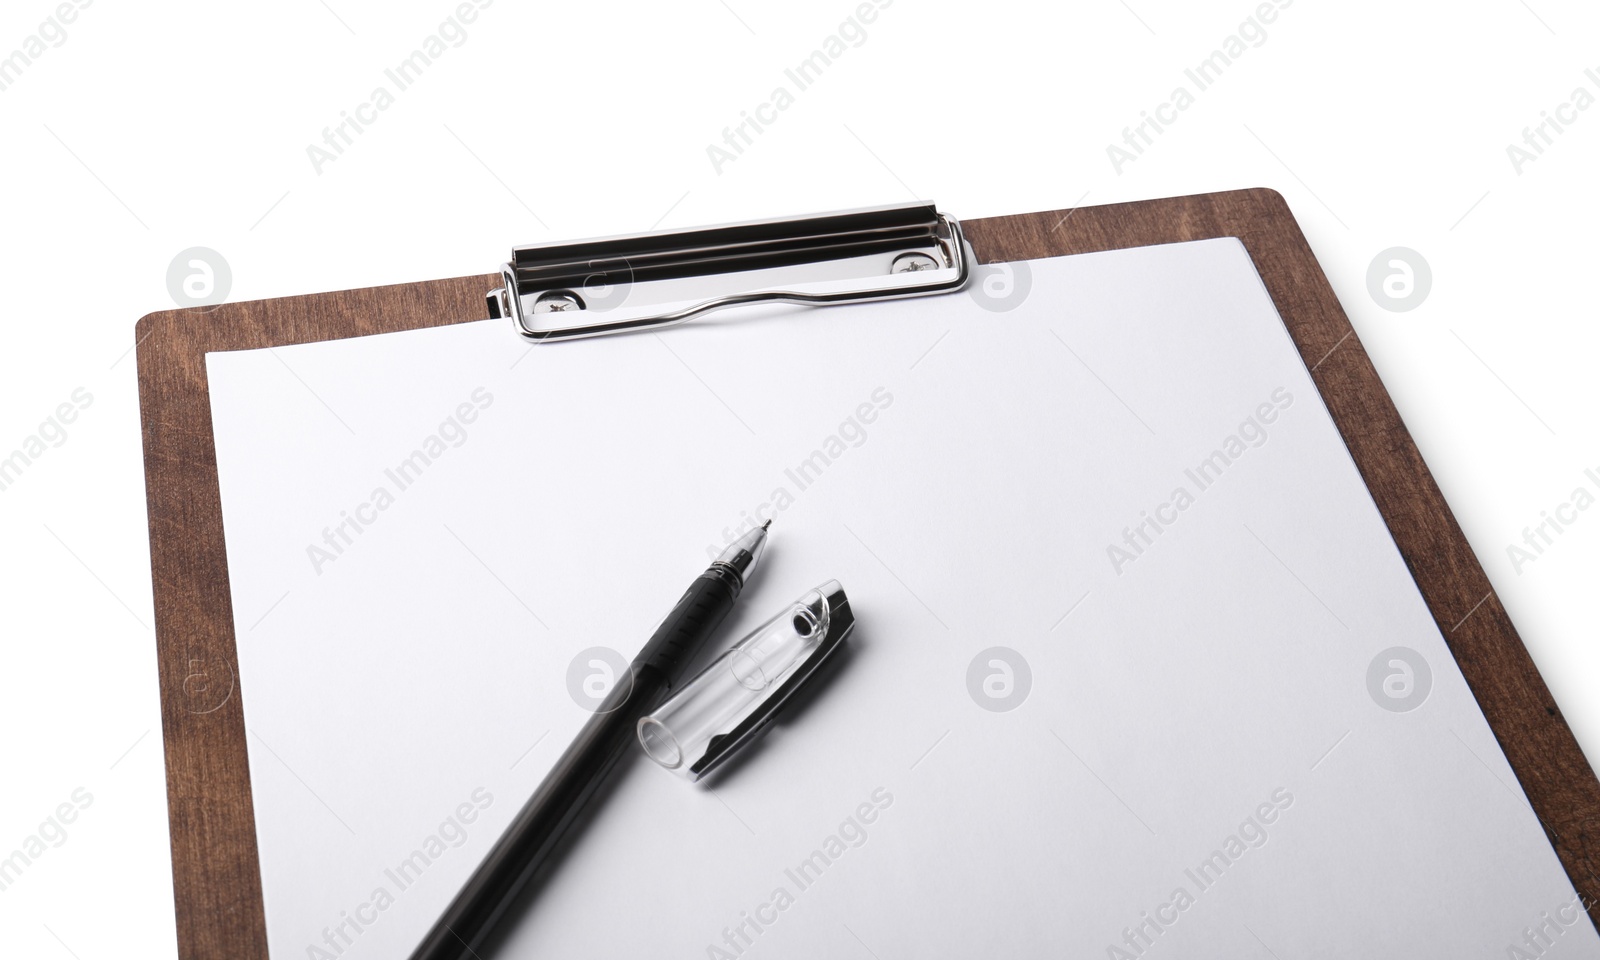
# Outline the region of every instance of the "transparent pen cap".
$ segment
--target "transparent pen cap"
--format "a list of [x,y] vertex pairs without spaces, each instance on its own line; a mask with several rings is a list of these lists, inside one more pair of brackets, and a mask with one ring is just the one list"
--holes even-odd
[[807,592],[725,652],[653,712],[639,721],[637,734],[646,753],[659,764],[692,781],[700,779],[751,740],[765,727],[781,704],[810,677],[817,665],[834,651],[854,625],[847,599],[838,581],[829,581]]

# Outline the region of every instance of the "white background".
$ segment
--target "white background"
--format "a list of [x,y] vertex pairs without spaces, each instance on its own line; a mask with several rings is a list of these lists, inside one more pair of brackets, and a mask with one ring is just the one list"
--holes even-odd
[[[167,267],[181,250],[202,245],[223,253],[232,271],[231,300],[489,272],[514,244],[924,198],[967,218],[1252,186],[1283,191],[1472,543],[1583,745],[1600,750],[1600,655],[1595,648],[1600,511],[1589,510],[1536,561],[1515,571],[1506,548],[1600,469],[1592,363],[1600,343],[1593,297],[1600,104],[1588,110],[1519,174],[1506,150],[1582,86],[1600,97],[1600,10],[1569,0],[1490,0],[1453,4],[1297,1],[1140,158],[1117,172],[1106,153],[1253,12],[1249,0],[1091,0],[1066,4],[896,2],[736,160],[717,170],[706,153],[850,15],[856,4],[689,0],[678,4],[494,5],[335,161],[315,170],[306,149],[357,106],[456,8],[453,2],[298,1],[249,9],[198,3],[135,7],[98,0],[0,92],[0,458],[17,448],[80,386],[94,400],[0,497],[0,853],[9,853],[80,786],[95,798],[66,834],[0,894],[0,939],[10,956],[95,958],[175,955],[133,336],[138,317],[170,306]],[[1433,290],[1417,310],[1390,313],[1367,292],[1368,263],[1393,245],[1418,250],[1432,266]],[[24,45],[57,4],[14,0],[0,12],[0,59]]]

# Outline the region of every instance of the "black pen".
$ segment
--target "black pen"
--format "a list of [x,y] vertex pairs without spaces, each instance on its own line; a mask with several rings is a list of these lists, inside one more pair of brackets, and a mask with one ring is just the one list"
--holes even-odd
[[690,586],[555,765],[413,953],[410,960],[460,960],[471,957],[574,820],[636,736],[636,725],[643,715],[659,705],[680,680],[683,668],[729,613],[764,549],[769,521],[729,546]]

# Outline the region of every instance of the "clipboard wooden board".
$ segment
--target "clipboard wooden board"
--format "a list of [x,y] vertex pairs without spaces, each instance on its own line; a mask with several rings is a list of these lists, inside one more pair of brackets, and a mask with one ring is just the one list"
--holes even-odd
[[[266,958],[267,941],[218,482],[205,362],[207,351],[240,350],[360,336],[482,319],[485,292],[499,285],[500,277],[486,275],[154,313],[137,323],[139,379],[179,956]],[[1600,784],[1437,487],[1283,198],[1273,190],[1257,189],[966,221],[962,225],[981,263],[1018,260],[1235,236],[1247,249],[1446,641],[1592,920],[1600,923]]]

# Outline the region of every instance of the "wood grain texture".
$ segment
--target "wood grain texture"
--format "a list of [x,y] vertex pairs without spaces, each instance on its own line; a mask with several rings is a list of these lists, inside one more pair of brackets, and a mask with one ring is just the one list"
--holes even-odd
[[169,311],[144,317],[136,327],[157,643],[179,952],[181,958],[264,959],[268,957],[247,756],[248,745],[241,707],[216,464],[204,358],[207,351],[259,348],[393,331],[485,317],[484,295],[498,279],[488,276],[218,306],[212,310]]
[[[485,316],[484,293],[500,283],[488,275],[151,314],[138,323],[138,360],[179,953],[181,957],[256,960],[268,956],[246,751],[254,747],[243,723],[204,353],[293,344],[473,320]],[[997,262],[1228,236],[1244,241],[1438,624],[1573,883],[1591,905],[1600,902],[1600,786],[1449,510],[1282,197],[1270,190],[1250,190],[963,222],[982,261]]]

